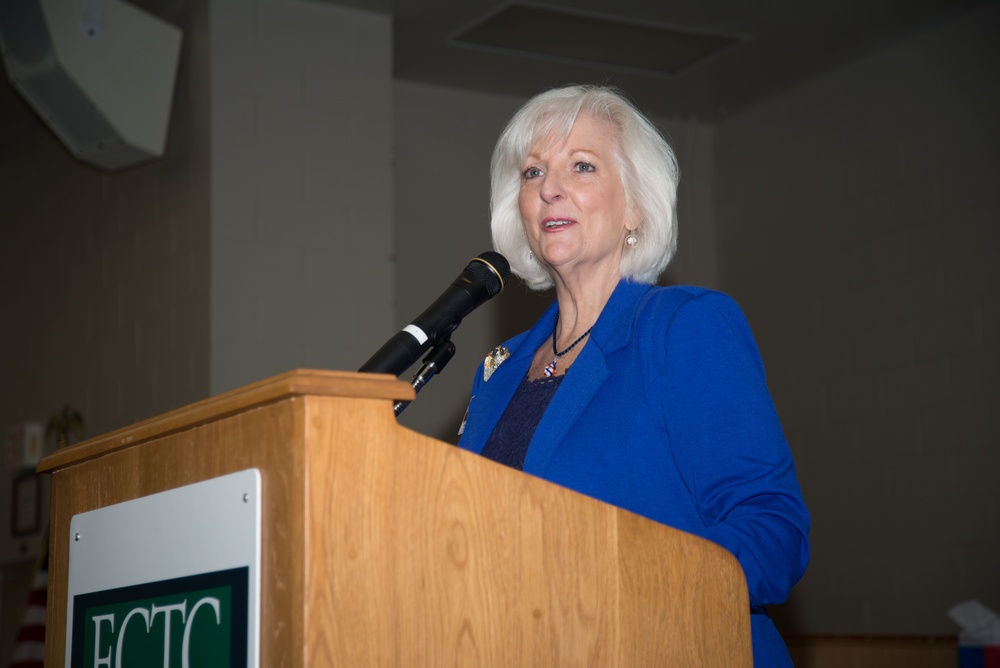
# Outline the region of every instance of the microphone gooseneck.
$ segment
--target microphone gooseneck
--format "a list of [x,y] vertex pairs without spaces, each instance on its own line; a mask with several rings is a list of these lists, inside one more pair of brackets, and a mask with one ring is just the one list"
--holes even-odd
[[[439,374],[455,354],[456,348],[450,340],[446,340],[441,344],[433,348],[423,360],[423,365],[413,377],[410,383],[416,394],[437,374]],[[397,418],[411,402],[407,401],[397,401],[394,405],[394,413]]]
[[485,252],[471,260],[465,269],[434,303],[382,346],[358,371],[374,373],[387,373],[398,376],[415,363],[429,349],[447,340],[466,315],[502,291],[510,272],[509,262],[500,254],[495,252]]

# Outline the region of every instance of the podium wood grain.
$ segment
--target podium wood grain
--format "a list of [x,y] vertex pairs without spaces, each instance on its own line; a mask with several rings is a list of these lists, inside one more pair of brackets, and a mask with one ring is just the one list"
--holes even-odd
[[414,398],[410,386],[387,376],[295,370],[80,444],[45,459],[39,469],[53,473],[52,548],[46,666],[62,665],[65,649],[67,563],[70,519],[75,514],[256,466],[262,473],[261,666],[751,666],[748,600],[742,570],[723,548],[399,427],[391,411],[394,400]]

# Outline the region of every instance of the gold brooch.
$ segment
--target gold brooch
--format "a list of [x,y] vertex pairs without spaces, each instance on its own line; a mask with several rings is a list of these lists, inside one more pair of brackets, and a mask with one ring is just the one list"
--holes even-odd
[[483,378],[484,382],[488,381],[494,371],[509,357],[510,353],[508,349],[503,346],[498,346],[487,355],[484,362]]

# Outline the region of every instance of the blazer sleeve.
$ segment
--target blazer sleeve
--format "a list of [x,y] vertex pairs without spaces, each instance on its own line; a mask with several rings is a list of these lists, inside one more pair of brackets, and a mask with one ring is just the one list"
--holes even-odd
[[676,467],[688,488],[705,529],[702,535],[732,551],[744,569],[752,606],[782,602],[804,572],[808,560],[810,519],[797,481],[793,460],[765,381],[763,364],[745,317],[733,300],[719,293],[705,291],[682,304],[670,313],[665,333],[660,329],[658,336],[666,345],[658,350],[655,371],[646,396],[655,401]]

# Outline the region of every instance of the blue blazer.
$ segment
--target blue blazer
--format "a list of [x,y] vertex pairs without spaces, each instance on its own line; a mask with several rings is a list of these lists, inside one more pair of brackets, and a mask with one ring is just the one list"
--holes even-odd
[[[707,538],[728,549],[744,567],[752,608],[783,602],[804,571],[809,557],[809,516],[796,478],[792,457],[766,386],[762,361],[746,320],[736,303],[721,293],[694,287],[661,287],[620,282],[537,427],[526,454],[524,471],[676,528]],[[511,355],[484,381],[482,364],[475,378],[468,412],[459,446],[479,454],[525,375],[538,348],[549,341],[558,307],[554,303],[533,328],[503,343]],[[792,665],[782,640],[766,614],[752,614],[755,666]]]

